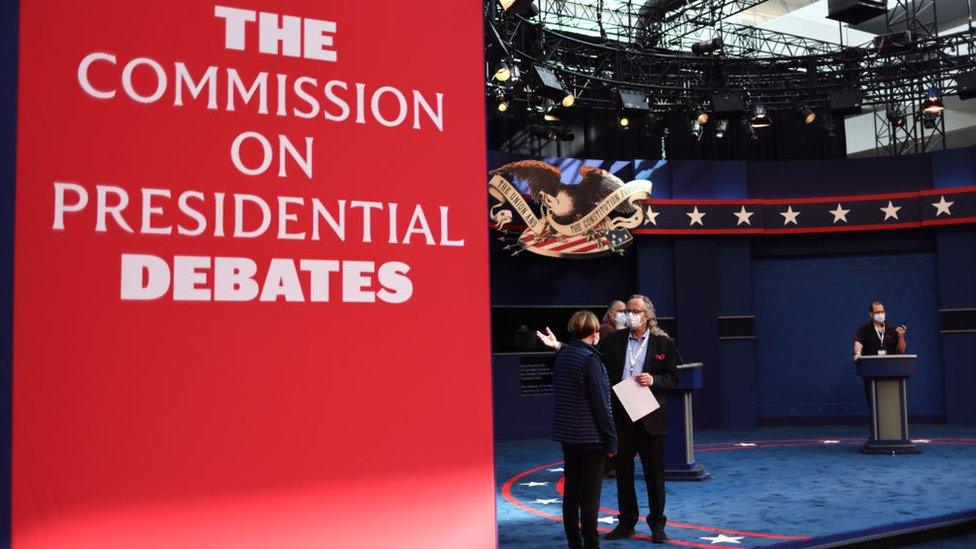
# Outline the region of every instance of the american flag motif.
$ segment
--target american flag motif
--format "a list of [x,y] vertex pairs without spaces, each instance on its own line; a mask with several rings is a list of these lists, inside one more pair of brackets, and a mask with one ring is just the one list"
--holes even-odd
[[634,238],[625,230],[619,230],[613,231],[604,236],[581,235],[568,237],[564,236],[556,236],[540,237],[531,231],[527,230],[519,238],[519,242],[525,250],[542,255],[553,257],[594,257],[610,253],[630,242]]

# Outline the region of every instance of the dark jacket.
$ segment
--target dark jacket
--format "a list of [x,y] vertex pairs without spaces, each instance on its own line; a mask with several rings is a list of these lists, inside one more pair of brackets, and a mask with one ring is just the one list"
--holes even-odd
[[592,346],[580,341],[571,341],[563,344],[556,356],[553,377],[555,407],[554,411],[553,440],[564,443],[577,444],[602,444],[610,452],[617,452],[617,438],[611,409],[610,388],[601,353]]
[[[651,390],[661,407],[640,420],[649,434],[659,435],[667,433],[667,424],[666,411],[668,390],[676,386],[678,374],[676,346],[671,338],[660,335],[650,335],[642,372],[651,374],[653,379]],[[607,372],[611,386],[622,380],[627,353],[629,331],[625,329],[611,333],[601,340],[600,349],[603,354]],[[618,423],[629,422],[630,418],[615,395],[612,396],[614,418]]]

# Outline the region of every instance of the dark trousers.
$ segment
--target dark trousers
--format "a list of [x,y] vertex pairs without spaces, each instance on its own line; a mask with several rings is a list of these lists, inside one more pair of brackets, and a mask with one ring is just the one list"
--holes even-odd
[[629,527],[636,525],[639,517],[639,512],[635,486],[634,463],[634,455],[639,455],[643,468],[650,509],[646,519],[652,527],[664,527],[667,518],[664,514],[665,502],[664,451],[664,435],[652,435],[647,433],[642,423],[618,422],[616,426],[618,437],[618,452],[614,458],[616,469],[616,475],[620,524]]
[[565,461],[564,468],[563,520],[567,540],[570,548],[599,548],[599,536],[597,528],[597,522],[606,450],[600,445],[577,445],[564,443],[562,447]]

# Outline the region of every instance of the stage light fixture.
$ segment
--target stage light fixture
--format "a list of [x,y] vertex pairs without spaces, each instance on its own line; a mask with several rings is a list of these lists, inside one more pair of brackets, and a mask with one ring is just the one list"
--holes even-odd
[[494,79],[501,82],[505,82],[509,80],[512,76],[512,71],[508,64],[504,60],[500,60],[495,66],[495,70],[493,75]]
[[560,103],[563,107],[570,108],[575,102],[575,96],[572,92],[568,91],[562,82],[550,68],[540,65],[533,65],[536,79],[539,85],[536,91],[539,95]]
[[558,140],[563,141],[573,141],[575,137],[573,133],[561,128],[554,128],[551,133],[551,137]]
[[507,14],[518,14],[530,16],[535,16],[538,12],[533,0],[499,0],[499,3],[503,10]]
[[813,123],[816,119],[816,113],[806,105],[801,105],[799,109],[799,113],[805,124],[809,125]]
[[728,121],[724,119],[718,121],[716,126],[715,137],[718,139],[724,139],[726,134],[728,125]]
[[766,128],[772,125],[772,121],[768,115],[763,103],[761,101],[757,101],[753,110],[753,115],[750,120],[751,127],[756,128]]
[[499,112],[507,112],[510,105],[509,99],[504,92],[499,92],[496,97],[496,107]]
[[695,107],[692,109],[693,117],[699,125],[703,125],[707,124],[709,119],[709,115],[707,111],[700,107]]
[[697,120],[692,120],[690,126],[691,135],[697,139],[700,140],[702,136],[703,131],[701,126]]
[[942,113],[944,109],[944,106],[941,94],[941,90],[937,87],[932,86],[928,89],[925,100],[923,101],[921,110],[925,113],[934,115],[938,115]]
[[629,129],[630,125],[630,121],[629,117],[625,114],[620,114],[617,118],[618,126],[623,129]]
[[692,45],[691,49],[694,54],[698,56],[701,56],[717,52],[722,49],[724,44],[720,37],[716,37],[714,38],[700,41]]
[[758,141],[759,137],[757,132],[755,128],[752,124],[750,118],[742,118],[742,126],[744,131],[749,139],[753,141]]
[[928,112],[923,112],[922,115],[923,128],[928,129],[935,129],[937,126],[937,120],[940,115]]
[[833,114],[829,112],[825,112],[822,116],[822,123],[823,127],[827,134],[827,138],[832,138],[836,137],[835,130],[835,120]]
[[891,124],[897,127],[905,127],[907,120],[905,115],[901,108],[893,104],[887,107],[885,112],[886,118]]

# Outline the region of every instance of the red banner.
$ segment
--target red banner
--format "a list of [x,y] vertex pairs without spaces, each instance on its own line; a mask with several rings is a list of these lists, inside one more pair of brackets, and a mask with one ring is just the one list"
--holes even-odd
[[484,188],[457,182],[479,180],[485,172],[480,4],[441,1],[432,3],[275,1],[277,2],[22,2],[15,265],[12,536],[14,547],[495,547]]

